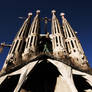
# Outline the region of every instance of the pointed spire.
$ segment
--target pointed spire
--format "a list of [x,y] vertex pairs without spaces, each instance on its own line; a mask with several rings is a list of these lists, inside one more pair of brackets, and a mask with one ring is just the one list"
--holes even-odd
[[21,61],[22,57],[21,59],[22,55],[21,57],[24,48],[25,46],[25,40],[27,36],[29,31],[30,21],[32,14],[33,13],[28,13],[28,17],[24,22],[22,26],[16,36],[9,51],[8,55],[5,61],[4,65],[2,69],[2,71],[6,71],[7,70],[7,66],[8,68],[21,63]]
[[40,23],[39,18],[40,10],[37,10],[36,12],[36,16],[35,16],[30,28],[28,36],[26,42],[26,46],[24,52],[22,56],[23,56],[23,60],[25,61],[30,58],[28,57],[31,55],[33,55],[37,53],[37,45],[39,36],[40,28]]
[[27,18],[24,22],[18,33],[16,37],[20,37],[25,38],[27,36],[29,29],[28,31],[30,24],[30,20],[32,16],[32,13],[28,13],[28,17]]
[[88,62],[85,55],[83,50],[81,44],[78,39],[75,32],[70,25],[64,16],[66,14],[62,13],[60,15],[62,18],[62,23],[63,27],[64,35],[66,39],[65,41],[67,49],[68,52],[70,57],[71,57],[75,60],[75,64],[76,63],[79,65],[83,65],[84,64],[85,67],[86,65],[85,64]]
[[54,10],[52,10],[52,14],[55,15],[56,13],[56,11]]
[[57,55],[58,56],[62,56],[66,51],[65,46],[64,39],[61,27],[59,22],[55,14],[56,14],[56,11],[54,10],[52,10],[52,32],[53,36],[52,40],[53,48],[53,54]]
[[65,13],[61,13],[60,15],[63,19],[65,14]]
[[30,11],[28,14],[28,17],[31,17],[32,15],[32,13]]
[[38,16],[40,14],[40,10],[37,10],[36,13]]
[[[24,22],[17,35],[16,36],[14,42],[13,40],[13,44],[11,48],[13,48],[9,50],[11,51],[8,53],[15,53],[17,50],[17,53],[19,49],[19,52],[24,52],[22,50],[22,46],[25,41],[26,38],[28,34],[30,25],[30,20],[32,16],[32,13],[28,13],[28,17]],[[21,48],[20,49],[20,47],[21,47]]]

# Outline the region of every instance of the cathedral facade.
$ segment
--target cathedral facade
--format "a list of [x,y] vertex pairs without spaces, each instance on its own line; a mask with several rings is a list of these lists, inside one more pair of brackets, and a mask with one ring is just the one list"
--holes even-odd
[[[30,23],[32,18],[32,13],[29,13],[27,18],[24,22],[22,26],[16,35],[10,47],[10,49],[0,73],[0,91],[5,92],[54,92],[92,92],[92,70],[89,65],[86,57],[80,42],[77,36],[77,33],[73,30],[71,26],[67,20],[64,16],[66,14],[62,13],[60,15],[62,22],[62,26],[60,23],[56,15],[56,11],[52,9],[52,19],[48,19],[47,17],[43,18],[40,17],[40,10],[37,10],[34,18],[32,22],[33,23]],[[45,34],[41,34],[41,22],[44,21]],[[47,32],[47,24],[50,20],[51,24],[51,34]]]

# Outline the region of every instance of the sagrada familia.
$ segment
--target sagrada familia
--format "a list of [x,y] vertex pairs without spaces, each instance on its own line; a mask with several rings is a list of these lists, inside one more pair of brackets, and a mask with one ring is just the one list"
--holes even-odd
[[[80,42],[77,36],[77,34],[72,28],[64,16],[64,12],[60,14],[62,22],[62,27],[57,17],[56,16],[56,11],[52,9],[52,19],[48,19],[47,17],[43,18],[40,17],[40,10],[37,10],[34,18],[31,24],[32,14],[33,13],[29,13],[27,18],[24,22],[22,26],[15,37],[12,43],[12,45],[9,45],[10,49],[3,66],[1,71],[0,72],[0,92],[92,92],[92,70],[89,65]],[[41,28],[40,26],[42,21],[44,21],[44,26],[45,34],[41,34]],[[51,35],[47,30],[47,25],[50,20],[51,22]],[[1,48],[2,47],[6,46],[6,44],[1,44]]]

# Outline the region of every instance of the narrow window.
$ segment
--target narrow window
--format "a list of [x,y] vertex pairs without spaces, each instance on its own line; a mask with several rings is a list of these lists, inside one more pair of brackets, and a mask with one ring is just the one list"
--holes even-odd
[[32,27],[29,28],[29,33],[27,34],[31,34]]
[[33,32],[34,34],[35,25],[33,28]]
[[16,42],[13,50],[12,53],[14,53],[18,43],[18,39]]
[[61,33],[59,32],[58,23],[56,22],[58,33]]
[[35,29],[36,23],[35,21],[33,29],[33,34]]
[[74,45],[72,40],[71,39],[71,44],[74,49]]
[[30,47],[32,45],[33,37],[33,35],[30,40]]
[[53,36],[53,48],[55,48],[55,38]]
[[76,40],[75,41],[76,47],[78,48]]
[[70,33],[68,29],[67,24],[66,27],[69,37],[71,37]]
[[68,49],[70,55],[71,53],[71,49],[70,42],[68,42]]
[[66,32],[64,24],[63,27],[61,27],[63,33],[65,38],[67,37],[67,33]]
[[25,37],[27,37],[29,32],[29,24],[26,28],[25,32],[24,36],[25,34]]
[[60,44],[62,47],[62,44],[60,36],[59,37]]
[[61,44],[61,40],[59,35],[59,40]]
[[65,42],[66,47],[68,54],[69,52],[69,51],[68,48],[69,50],[67,42]]
[[73,30],[72,29],[71,31],[73,38],[74,36]]
[[19,44],[18,51],[19,53],[21,51],[22,39]]
[[22,45],[21,51],[24,52],[25,47],[26,43],[27,42],[23,42]]
[[74,37],[73,29],[69,26],[69,28],[71,32],[73,37]]
[[56,34],[56,30],[55,23],[54,21],[54,26],[55,32]]
[[58,40],[56,35],[56,43],[58,47]]
[[29,37],[26,43],[26,49],[28,47],[29,41]]
[[70,43],[68,42],[69,49],[71,49]]
[[34,46],[36,43],[36,37],[34,37]]

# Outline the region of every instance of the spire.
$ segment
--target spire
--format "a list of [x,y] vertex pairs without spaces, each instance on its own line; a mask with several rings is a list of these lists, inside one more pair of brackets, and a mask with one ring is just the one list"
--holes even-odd
[[52,10],[52,32],[53,36],[52,40],[53,50],[53,54],[59,56],[61,56],[66,53],[65,45],[64,40],[64,38],[60,24],[55,14],[56,14],[56,11],[54,10]]
[[87,60],[83,50],[81,44],[78,39],[75,32],[70,25],[64,16],[66,14],[62,13],[60,14],[62,18],[62,22],[64,34],[65,38],[66,38],[65,41],[67,49],[68,52],[70,57],[71,57],[76,61],[73,63],[76,63],[80,65],[84,65],[85,66],[88,61]]
[[28,17],[24,22],[17,35],[16,36],[16,37],[20,37],[24,38],[27,37],[28,32],[29,30],[28,29],[30,25],[30,20],[32,16],[32,13],[28,13]]
[[25,46],[25,40],[28,34],[30,24],[30,20],[32,15],[32,13],[28,13],[28,17],[24,22],[22,26],[16,36],[9,51],[8,55],[5,61],[2,71],[4,70],[5,71],[7,67],[8,67],[8,68],[17,64],[21,63],[21,55]]
[[30,55],[33,55],[37,53],[37,46],[39,35],[40,27],[40,23],[39,18],[40,10],[37,10],[36,12],[36,16],[35,16],[30,28],[28,36],[26,40],[26,46],[24,52],[22,56],[23,56],[23,60],[26,61],[28,58],[29,60]]
[[64,16],[66,14],[62,13],[59,15],[62,17],[62,21],[64,32],[65,37],[69,37],[67,38],[71,37],[75,37],[75,33],[70,25],[67,21]]

